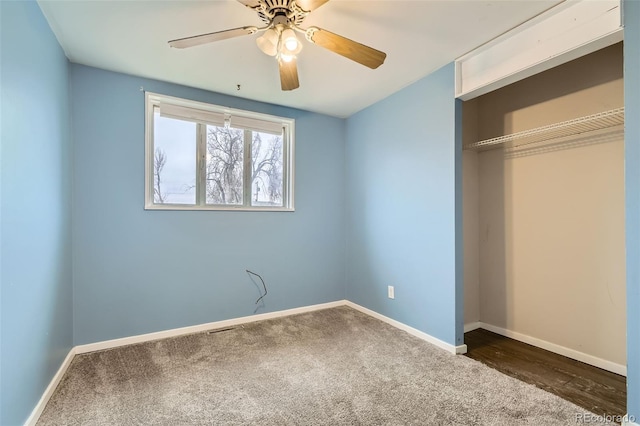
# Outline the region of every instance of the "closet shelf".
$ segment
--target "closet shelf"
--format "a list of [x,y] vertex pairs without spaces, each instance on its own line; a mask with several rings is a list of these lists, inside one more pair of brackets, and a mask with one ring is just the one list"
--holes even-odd
[[590,115],[553,124],[498,137],[493,138],[480,141],[465,146],[464,149],[473,150],[478,150],[484,148],[489,148],[496,145],[512,143],[510,147],[532,144],[569,136],[573,136],[593,131],[606,129],[624,124],[624,107],[619,108]]

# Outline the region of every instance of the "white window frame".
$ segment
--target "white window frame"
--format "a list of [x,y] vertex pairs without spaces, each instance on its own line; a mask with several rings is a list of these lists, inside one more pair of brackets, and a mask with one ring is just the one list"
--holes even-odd
[[[292,119],[231,108],[148,92],[145,93],[145,210],[198,210],[231,211],[294,211],[294,158],[295,136],[295,120]],[[204,174],[198,173],[196,177],[200,194],[196,193],[196,204],[182,204],[154,203],[154,109],[162,105],[168,106],[169,110],[174,109],[180,114],[191,111],[191,121],[203,124],[219,124],[221,120],[233,123],[239,123],[238,128],[245,128],[250,126],[254,130],[259,131],[261,121],[266,126],[281,125],[283,130],[283,206],[251,206],[251,183],[247,184],[251,179],[250,155],[244,155],[244,183],[243,187],[244,201],[243,205],[224,205],[206,204],[203,194],[205,189],[202,181]],[[204,150],[198,145],[196,157],[201,156]],[[200,146],[206,140],[206,136],[200,135]],[[245,136],[245,153],[250,143]],[[204,161],[203,157],[194,159],[194,161]],[[185,118],[176,114],[176,118]]]

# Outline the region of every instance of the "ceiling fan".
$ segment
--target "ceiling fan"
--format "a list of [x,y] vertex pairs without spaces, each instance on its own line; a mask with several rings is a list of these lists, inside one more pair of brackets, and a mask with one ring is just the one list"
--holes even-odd
[[259,32],[265,32],[255,40],[258,46],[265,54],[276,57],[279,67],[282,90],[293,90],[299,87],[296,56],[302,48],[302,44],[296,37],[295,32],[303,33],[308,41],[368,67],[374,69],[383,64],[386,57],[385,53],[318,27],[302,28],[300,26],[309,13],[323,5],[330,0],[237,0],[242,4],[256,11],[261,20],[267,25],[263,27],[248,26],[194,36],[169,41],[169,46],[177,48],[185,48]]

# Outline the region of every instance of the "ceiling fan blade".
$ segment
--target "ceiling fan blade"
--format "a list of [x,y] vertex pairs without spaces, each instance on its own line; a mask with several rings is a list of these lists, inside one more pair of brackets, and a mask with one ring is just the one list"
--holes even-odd
[[247,7],[254,9],[258,7],[259,5],[259,1],[257,0],[238,0],[238,2],[239,2]]
[[237,28],[228,30],[194,36],[173,40],[168,42],[171,47],[178,48],[186,48],[208,43],[250,34],[254,34],[257,30],[257,28],[252,26],[247,26],[245,27]]
[[296,58],[294,57],[290,62],[286,62],[279,58],[279,67],[281,83],[281,87],[283,91],[288,91],[296,89],[299,87],[299,82],[298,75]]
[[306,31],[307,39],[314,43],[334,52],[354,61],[373,69],[377,68],[384,63],[387,54],[362,44],[320,28],[316,27],[311,27]]
[[305,11],[309,12],[314,10],[318,8],[330,0],[296,0],[296,4],[302,9]]

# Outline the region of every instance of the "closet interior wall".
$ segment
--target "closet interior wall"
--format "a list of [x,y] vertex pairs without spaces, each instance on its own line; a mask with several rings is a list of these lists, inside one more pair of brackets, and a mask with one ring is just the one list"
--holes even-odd
[[[551,143],[540,149],[497,147],[484,151],[465,150],[463,154],[463,208],[465,303],[465,325],[480,322],[557,345],[620,365],[626,365],[626,320],[624,218],[624,135],[620,131],[615,137],[593,141],[583,137],[573,137],[570,144],[558,145]],[[622,42],[464,103],[463,110],[463,144],[467,145],[477,141],[551,124],[624,106]]]

